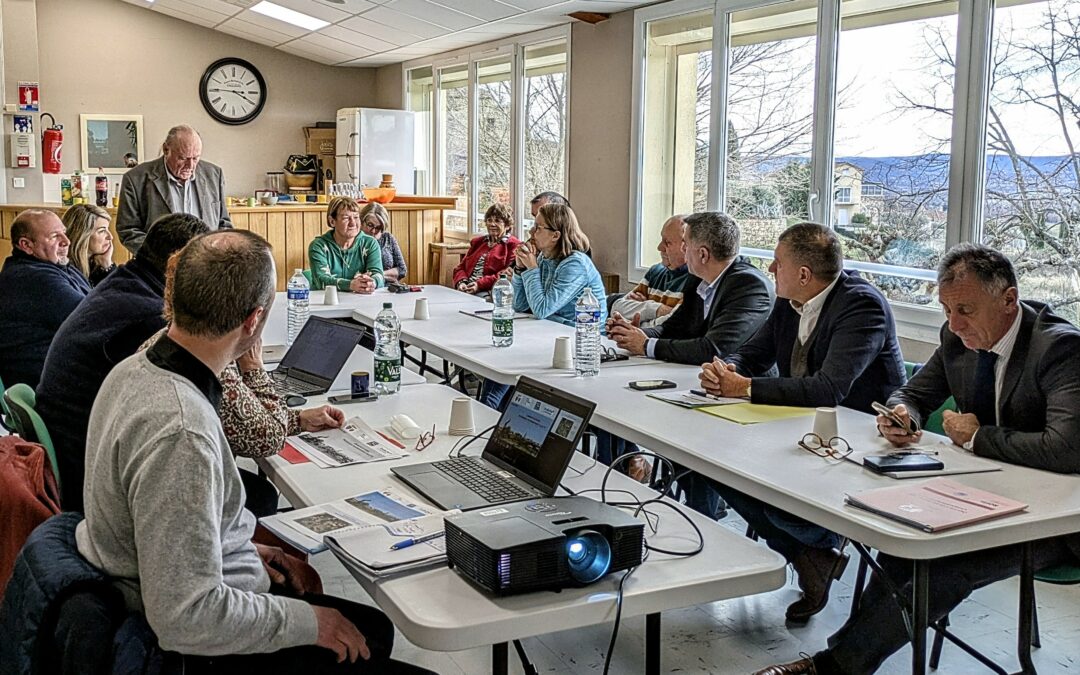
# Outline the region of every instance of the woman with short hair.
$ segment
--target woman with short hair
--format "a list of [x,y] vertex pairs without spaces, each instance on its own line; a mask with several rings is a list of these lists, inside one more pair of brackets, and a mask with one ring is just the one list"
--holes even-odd
[[474,238],[467,253],[455,268],[453,275],[454,286],[457,290],[473,294],[487,294],[499,277],[513,264],[516,251],[521,241],[512,235],[514,224],[513,213],[508,205],[497,203],[490,206],[484,214],[484,223],[487,233]]
[[80,204],[71,207],[65,212],[62,220],[66,229],[66,235],[70,241],[69,256],[70,264],[80,271],[94,287],[117,266],[112,260],[113,250],[113,237],[109,229],[111,220],[107,211],[99,206],[88,204]]
[[360,206],[350,197],[339,196],[332,199],[327,207],[327,224],[331,229],[313,240],[309,246],[308,251],[311,274],[312,289],[317,291],[333,284],[341,291],[369,294],[384,284],[382,254],[379,244],[375,239],[361,230]]
[[364,233],[376,239],[380,246],[384,276],[387,281],[401,281],[407,275],[407,265],[397,240],[388,230],[390,219],[388,212],[380,203],[372,202],[362,207],[359,213],[360,217],[360,225]]

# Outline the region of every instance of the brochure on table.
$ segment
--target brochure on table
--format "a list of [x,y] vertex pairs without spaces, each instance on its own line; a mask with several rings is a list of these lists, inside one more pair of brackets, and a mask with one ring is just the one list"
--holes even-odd
[[357,495],[336,501],[265,517],[259,520],[264,526],[278,536],[297,547],[312,553],[326,550],[325,535],[339,535],[375,525],[406,521],[430,514],[442,514],[440,510],[410,497],[391,488]]
[[948,478],[934,478],[918,484],[906,483],[892,487],[875,489],[845,496],[847,504],[930,533],[942,531],[1012,514],[1028,508],[1024,503],[964,485]]
[[346,466],[353,464],[379,461],[401,457],[406,454],[401,447],[397,446],[358,417],[348,418],[341,428],[315,432],[304,432],[288,438],[289,444],[322,468]]
[[686,390],[648,393],[648,397],[690,409],[712,406],[745,403],[745,399],[720,397],[707,394],[703,395],[690,389]]
[[325,540],[328,547],[345,565],[369,578],[373,579],[445,565],[446,557],[445,537],[439,536],[394,550],[390,547],[404,541],[431,535],[438,535],[444,531],[444,515],[460,512],[456,511],[442,512],[402,521],[379,523],[326,535]]

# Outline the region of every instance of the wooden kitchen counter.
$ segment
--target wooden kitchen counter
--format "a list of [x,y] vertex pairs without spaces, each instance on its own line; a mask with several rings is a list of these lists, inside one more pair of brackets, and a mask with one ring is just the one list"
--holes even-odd
[[[273,247],[277,273],[277,287],[279,291],[285,290],[288,279],[296,268],[308,269],[307,248],[313,239],[326,231],[326,204],[312,203],[279,202],[276,206],[228,207],[235,228],[251,230],[267,239]],[[454,199],[434,197],[429,201],[413,203],[392,202],[385,205],[391,217],[389,230],[399,242],[408,267],[407,281],[414,283],[428,282],[430,259],[428,254],[429,244],[443,241],[444,211],[456,208]],[[39,208],[51,210],[62,216],[68,207],[57,204],[1,204],[0,209],[0,261],[11,253],[10,224],[18,213],[29,208]],[[126,262],[131,256],[120,243],[112,224],[115,247],[114,260],[118,263]],[[115,218],[116,208],[107,208],[108,213]]]

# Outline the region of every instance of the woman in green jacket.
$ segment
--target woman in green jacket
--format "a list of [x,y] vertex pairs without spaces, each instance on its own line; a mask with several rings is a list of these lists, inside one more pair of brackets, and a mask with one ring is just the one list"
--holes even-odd
[[330,201],[327,211],[327,223],[331,230],[315,238],[309,246],[308,254],[312,277],[312,288],[317,291],[334,284],[339,290],[367,294],[384,285],[384,280],[381,250],[377,240],[361,231],[360,223],[359,206],[355,200],[349,197],[336,197]]

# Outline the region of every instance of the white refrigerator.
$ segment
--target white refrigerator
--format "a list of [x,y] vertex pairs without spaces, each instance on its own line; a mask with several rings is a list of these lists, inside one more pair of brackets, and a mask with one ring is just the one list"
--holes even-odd
[[361,186],[378,187],[383,174],[392,174],[395,188],[402,194],[415,194],[414,113],[408,111],[368,108],[345,108],[337,110],[336,123],[335,170],[334,182],[351,182]]

